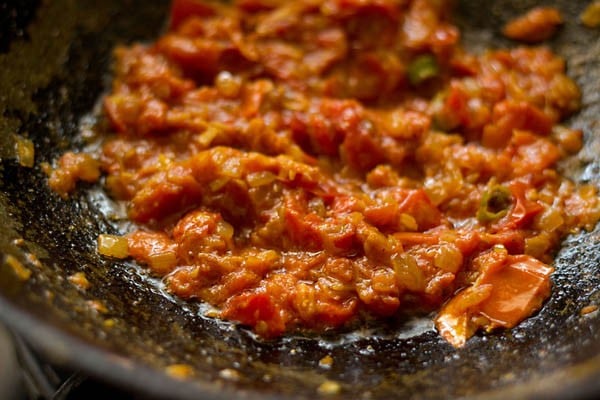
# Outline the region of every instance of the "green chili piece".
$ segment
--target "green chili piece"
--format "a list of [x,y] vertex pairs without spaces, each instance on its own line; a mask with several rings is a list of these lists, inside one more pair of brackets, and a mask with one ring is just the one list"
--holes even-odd
[[480,222],[485,223],[495,221],[506,215],[512,204],[512,195],[509,189],[505,186],[495,185],[483,194],[477,214],[477,218]]
[[408,70],[408,76],[409,80],[412,85],[418,85],[424,81],[434,77],[439,74],[439,67],[437,61],[434,56],[430,55],[423,55],[418,57],[409,65]]

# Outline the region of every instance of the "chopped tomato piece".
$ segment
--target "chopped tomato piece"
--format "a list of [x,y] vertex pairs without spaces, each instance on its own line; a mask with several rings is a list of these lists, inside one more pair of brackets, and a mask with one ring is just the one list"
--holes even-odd
[[238,296],[232,297],[223,308],[222,315],[225,318],[237,321],[245,325],[252,326],[261,335],[268,338],[280,336],[285,330],[285,322],[283,319],[278,307],[267,293],[244,293]]
[[442,214],[431,201],[426,192],[422,189],[415,190],[410,190],[403,193],[404,197],[399,199],[398,210],[413,217],[419,230],[427,230],[439,225],[442,219]]
[[482,145],[494,148],[501,148],[507,145],[511,138],[514,130],[528,130],[544,136],[550,134],[553,124],[552,119],[542,111],[535,106],[525,102],[515,102],[507,100],[499,103],[494,106],[492,117],[492,122],[484,128],[482,139]]
[[505,25],[502,32],[508,38],[524,42],[531,43],[539,42],[551,38],[559,26],[563,23],[563,19],[559,10],[554,7],[536,7]]

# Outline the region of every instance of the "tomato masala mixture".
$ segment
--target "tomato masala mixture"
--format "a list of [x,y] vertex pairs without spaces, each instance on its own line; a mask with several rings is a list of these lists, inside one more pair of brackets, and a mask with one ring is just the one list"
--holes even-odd
[[[582,133],[560,124],[580,107],[580,90],[565,73],[565,61],[544,46],[494,50],[472,55],[459,46],[460,31],[449,20],[450,11],[443,1],[413,0],[240,0],[227,4],[174,0],[168,31],[155,42],[116,48],[113,88],[103,99],[103,116],[109,126],[98,153],[65,153],[49,176],[51,188],[66,198],[79,180],[94,182],[101,178],[112,197],[127,202],[129,217],[139,228],[125,236],[99,235],[99,252],[112,257],[132,258],[163,279],[169,291],[183,299],[196,299],[214,306],[218,317],[248,326],[265,339],[293,332],[322,332],[354,326],[362,321],[437,310],[435,322],[438,333],[455,346],[460,346],[479,329],[511,328],[538,310],[551,291],[552,257],[564,236],[582,228],[591,229],[600,217],[598,194],[593,186],[577,185],[559,174],[556,163],[582,148]],[[527,35],[529,26],[526,20],[509,31]],[[544,17],[529,18],[544,28]]]

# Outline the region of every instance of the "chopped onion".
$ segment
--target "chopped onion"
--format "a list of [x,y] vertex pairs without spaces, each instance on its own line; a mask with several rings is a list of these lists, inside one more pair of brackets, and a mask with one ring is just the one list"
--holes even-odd
[[405,213],[401,213],[400,216],[400,221],[403,227],[404,227],[408,230],[412,231],[416,231],[418,229],[418,225],[417,222],[413,216],[409,214]]
[[211,191],[215,192],[218,191],[224,187],[231,179],[228,177],[222,177],[216,179],[209,183],[209,187]]
[[177,264],[177,259],[176,255],[174,251],[168,251],[162,253],[154,254],[150,255],[148,259],[149,266],[155,271],[162,273],[169,271],[174,268]]
[[12,269],[15,274],[20,280],[25,281],[31,277],[32,271],[26,267],[15,257],[9,254],[5,258],[5,263]]
[[127,258],[129,256],[128,247],[128,243],[126,238],[121,236],[105,234],[98,235],[98,253],[105,256],[121,259]]
[[416,292],[424,290],[426,284],[425,277],[422,270],[421,270],[416,261],[411,255],[404,253],[392,258],[392,263],[397,280],[399,286],[407,289],[407,290]]
[[218,128],[213,124],[208,126],[206,130],[197,138],[197,140],[201,145],[205,147],[209,147],[214,139],[221,133],[219,128]]
[[276,175],[268,171],[260,171],[256,172],[250,173],[245,177],[250,187],[256,187],[268,185],[277,179]]
[[18,162],[21,166],[30,168],[33,167],[35,155],[33,142],[30,140],[17,135],[15,135],[16,139],[15,147],[17,159]]
[[592,28],[600,27],[600,1],[595,1],[590,3],[582,13],[580,17],[581,22],[587,27]]
[[80,271],[73,274],[68,277],[68,281],[74,285],[78,288],[82,290],[86,290],[90,287],[90,283],[85,274],[85,273]]
[[545,211],[541,216],[539,220],[540,227],[547,232],[552,232],[558,229],[566,223],[559,209],[552,207]]
[[193,369],[190,365],[184,364],[174,364],[166,367],[165,371],[169,375],[174,378],[179,379],[184,379],[190,377],[193,373]]
[[242,87],[243,82],[241,77],[232,75],[229,71],[221,71],[217,76],[215,80],[215,84],[220,94],[226,97],[230,98],[234,98],[238,96]]
[[463,255],[456,245],[449,243],[441,246],[438,250],[434,258],[434,265],[438,268],[450,273],[456,274],[460,269],[462,265],[463,261]]
[[534,257],[538,258],[542,258],[546,254],[552,245],[549,234],[547,232],[543,232],[538,235],[525,239],[525,253]]
[[230,240],[232,239],[234,234],[234,230],[233,226],[225,221],[222,221],[222,220],[217,223],[216,230],[219,236],[222,238],[226,240]]

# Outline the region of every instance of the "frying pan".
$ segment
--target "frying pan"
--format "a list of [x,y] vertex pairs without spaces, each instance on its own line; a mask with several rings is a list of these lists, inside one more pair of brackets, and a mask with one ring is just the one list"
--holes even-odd
[[[403,318],[337,335],[314,337],[291,336],[274,341],[258,341],[248,330],[201,316],[198,304],[182,302],[167,295],[161,286],[132,263],[103,259],[96,254],[96,239],[99,233],[118,233],[122,228],[111,216],[114,206],[96,185],[84,186],[66,202],[48,190],[42,166],[69,148],[81,148],[85,144],[77,134],[80,124],[86,124],[100,94],[109,87],[111,50],[115,44],[155,38],[164,26],[168,2],[137,0],[57,0],[51,1],[29,0],[16,4],[0,3],[0,249],[4,256],[0,268],[0,318],[54,362],[77,369],[146,396],[175,399],[267,399],[360,398],[369,399],[412,398],[581,398],[600,394],[600,320],[597,312],[582,313],[583,307],[600,303],[600,230],[575,234],[566,239],[557,255],[553,294],[540,312],[511,330],[475,335],[463,349],[455,349],[441,339],[433,329],[430,317],[418,319]],[[598,185],[600,178],[600,125],[600,48],[599,31],[582,27],[577,19],[587,1],[560,0],[552,2],[562,10],[567,22],[550,45],[568,61],[568,72],[583,89],[583,110],[566,123],[584,131],[586,149],[562,165],[567,176]],[[457,17],[469,49],[513,45],[497,34],[503,23],[537,3],[525,0],[492,0],[484,2],[464,1],[457,3]],[[28,138],[35,145],[35,166],[22,167],[15,157],[15,137]],[[192,376],[181,381],[168,375],[169,365],[187,364]],[[91,284],[86,290],[73,286],[66,277],[83,271]],[[6,261],[18,260],[32,273],[28,279],[19,278]],[[318,389],[326,381],[336,381],[338,390],[324,393]],[[328,368],[319,365],[319,360],[328,355],[334,360]],[[107,310],[93,302],[100,300]]]

